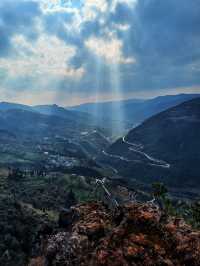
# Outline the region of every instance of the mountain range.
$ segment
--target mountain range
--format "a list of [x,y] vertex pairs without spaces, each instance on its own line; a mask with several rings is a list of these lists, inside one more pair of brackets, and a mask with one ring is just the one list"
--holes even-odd
[[58,116],[69,120],[74,120],[74,121],[83,119],[86,121],[87,121],[91,120],[90,115],[82,112],[80,110],[80,112],[69,110],[67,110],[64,108],[55,104],[49,105],[40,105],[32,106],[15,103],[4,102],[0,102],[0,111],[19,110],[27,111],[41,114],[45,115]]
[[179,94],[177,95],[173,95],[157,97],[152,99],[144,100],[146,99],[133,99],[121,101],[112,102],[96,103],[90,103],[72,107],[66,108],[59,106],[55,104],[49,105],[41,105],[31,106],[15,103],[4,102],[0,102],[0,112],[3,111],[4,113],[11,110],[10,114],[16,112],[18,109],[18,114],[23,115],[19,111],[23,111],[25,116],[25,111],[29,113],[29,116],[34,115],[29,112],[35,113],[35,117],[39,114],[57,117],[67,120],[67,122],[76,123],[82,125],[92,125],[98,127],[103,128],[109,132],[110,134],[114,134],[116,128],[121,128],[121,132],[117,132],[123,134],[125,129],[129,129],[141,123],[146,119],[150,117],[155,114],[188,100],[195,98],[199,96],[198,94]]
[[95,120],[99,125],[101,127],[109,127],[110,124],[114,127],[113,132],[119,131],[116,135],[123,134],[126,130],[136,126],[141,123],[146,119],[156,114],[169,108],[177,105],[183,102],[200,96],[199,94],[180,94],[176,95],[172,95],[160,96],[155,98],[149,99],[137,99],[125,100],[113,102],[92,103],[84,104],[80,105],[69,108],[69,110],[75,110],[87,113],[93,116]]

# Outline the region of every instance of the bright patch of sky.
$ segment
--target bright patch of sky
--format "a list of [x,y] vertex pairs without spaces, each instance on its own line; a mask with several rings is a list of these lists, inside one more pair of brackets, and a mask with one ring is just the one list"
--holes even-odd
[[106,63],[109,64],[130,64],[135,63],[135,59],[133,57],[125,58],[122,51],[123,43],[119,39],[111,38],[105,38],[107,39],[91,37],[90,39],[86,40],[85,44],[87,48],[91,50],[97,57],[101,57],[106,60]]
[[57,78],[69,77],[70,78],[81,78],[84,73],[84,68],[74,69],[67,64],[72,57],[76,54],[76,47],[69,45],[68,46],[62,41],[56,37],[50,37],[43,34],[33,45],[22,36],[18,35],[12,39],[14,49],[18,52],[13,57],[7,58],[0,58],[0,68],[7,68],[8,73],[11,77],[24,76],[39,77],[38,76],[48,77],[49,76]]

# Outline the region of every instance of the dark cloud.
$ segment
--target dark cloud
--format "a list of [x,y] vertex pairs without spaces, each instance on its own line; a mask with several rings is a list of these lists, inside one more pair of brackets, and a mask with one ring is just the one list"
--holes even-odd
[[11,48],[11,37],[17,34],[21,34],[32,40],[37,39],[37,32],[35,28],[35,18],[41,14],[39,6],[36,2],[30,1],[12,1],[10,0],[6,1],[4,0],[0,2],[0,56],[8,56]]
[[198,0],[189,1],[185,0],[170,0],[166,1],[152,0],[140,0],[138,3],[134,12],[134,17],[131,32],[133,40],[140,38],[140,42],[137,42],[134,48],[145,53],[156,53],[161,56],[165,57],[172,56],[182,56],[195,53],[200,50],[198,48],[200,41],[200,4]]
[[[129,75],[129,78],[125,79],[125,84],[129,83],[132,87],[129,86],[130,91],[133,87],[147,89],[168,87],[200,85],[200,75],[199,71],[191,71],[191,63],[197,62],[200,65],[200,52],[199,48],[200,44],[200,4],[198,0],[191,1],[183,0],[170,0],[166,1],[152,0],[140,0],[134,9],[128,11],[128,20],[126,19],[124,10],[128,8],[125,4],[123,9],[121,4],[117,7],[115,17],[122,21],[126,20],[131,26],[124,40],[124,53],[127,55],[134,55],[137,61],[137,65],[132,67],[132,71],[133,75]],[[133,81],[130,83],[130,79]]]

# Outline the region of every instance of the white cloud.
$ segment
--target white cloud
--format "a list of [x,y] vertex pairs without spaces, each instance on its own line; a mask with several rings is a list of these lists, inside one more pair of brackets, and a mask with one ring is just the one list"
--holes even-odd
[[135,63],[135,59],[132,57],[125,58],[123,55],[122,50],[123,45],[122,41],[115,38],[107,39],[92,37],[85,42],[86,47],[92,51],[95,55],[101,57],[107,61],[107,63],[118,64],[130,64]]
[[[81,24],[87,21],[92,21],[96,19],[99,12],[102,13],[106,12],[108,8],[108,4],[106,0],[86,0],[82,1],[76,0],[78,1],[72,0],[33,0],[39,2],[44,14],[49,13],[54,13],[65,12],[71,14],[73,14],[73,18],[70,24],[65,25],[70,29],[78,33],[80,32]],[[80,4],[77,3],[79,2]]]
[[61,3],[61,1],[59,0],[35,0],[35,1],[40,3],[41,6],[44,11],[47,11],[57,9],[66,7]]
[[121,31],[126,31],[130,29],[130,25],[128,24],[119,24],[115,23],[117,24],[113,24],[114,28]]
[[12,43],[13,41],[14,49],[18,52],[16,56],[4,59],[5,58],[0,58],[0,68],[3,68],[7,70],[10,76],[30,76],[35,77],[39,76],[50,77],[65,78],[63,77],[74,78],[81,78],[84,73],[84,68],[75,69],[71,67],[67,64],[72,57],[76,54],[76,48],[73,46],[67,46],[64,42],[57,38],[43,35],[38,39],[36,43],[31,44],[22,36],[20,35],[13,38]]
[[134,8],[138,1],[139,0],[112,0],[111,10],[112,12],[115,11],[116,8],[119,3],[125,4],[129,6],[130,8]]
[[99,13],[101,13],[103,14],[108,11],[108,5],[107,0],[85,0],[83,3],[83,4],[79,11],[81,19],[81,22],[90,21],[95,20],[97,17]]
[[106,12],[108,8],[108,4],[106,0],[85,0],[85,2],[84,7],[90,9],[96,9],[101,12]]
[[88,0],[82,1],[82,4],[76,4],[76,1],[68,0],[33,0],[39,2],[41,6],[44,13],[51,12],[55,12],[64,11],[68,12],[79,13],[80,17],[81,17],[82,21],[86,21],[95,19],[97,15],[97,12],[106,12],[108,8],[108,4],[106,0]]
[[67,13],[76,15],[76,14],[80,12],[80,9],[76,9],[78,8],[72,4],[72,0],[32,0],[39,3],[42,11],[43,11],[44,14],[54,13],[58,12],[57,13],[61,12],[62,13],[66,12]]

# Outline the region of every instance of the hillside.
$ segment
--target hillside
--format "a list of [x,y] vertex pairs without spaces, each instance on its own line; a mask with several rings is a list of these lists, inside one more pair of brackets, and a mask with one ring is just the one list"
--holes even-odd
[[200,143],[199,139],[200,133],[200,98],[197,98],[190,101],[185,102],[175,107],[171,108],[152,117],[147,120],[139,126],[129,132],[125,137],[120,139],[112,145],[103,156],[103,160],[108,161],[114,165],[118,169],[121,174],[130,179],[137,179],[146,183],[151,183],[157,180],[162,181],[174,187],[200,187],[198,166],[200,162]]
[[58,116],[52,115],[50,116],[30,111],[19,109],[10,109],[6,111],[0,111],[0,128],[6,130],[17,133],[31,133],[31,135],[40,134],[51,134],[52,131],[57,132],[65,132],[67,133],[71,131],[77,131],[83,129],[83,130],[88,126],[83,122],[81,123],[72,117],[68,118],[63,118]]
[[[13,104],[9,104],[9,108],[0,111],[0,166],[7,166],[29,168],[33,166],[37,168],[44,167],[61,167],[68,168],[74,166],[80,165],[84,162],[80,160],[90,159],[102,149],[102,147],[106,148],[111,143],[104,135],[104,131],[92,125],[83,117],[76,112],[75,113],[68,111],[63,108],[60,112],[64,112],[62,116],[58,111],[57,115],[53,114],[44,114],[33,111],[21,109],[21,105],[16,109],[12,109]],[[87,165],[86,160],[83,164]]]
[[27,111],[41,114],[53,116],[57,116],[68,120],[74,120],[79,122],[80,124],[82,119],[84,119],[85,123],[90,123],[92,119],[90,115],[82,112],[70,110],[67,110],[64,108],[55,104],[49,105],[40,105],[32,106],[15,103],[5,102],[0,102],[0,111],[5,111],[16,110]]
[[8,169],[0,169],[0,253],[0,265],[9,266],[27,266],[27,258],[34,255],[35,253],[38,254],[38,249],[37,245],[40,241],[41,236],[48,234],[58,227],[58,218],[60,211],[68,206],[68,193],[72,188],[75,195],[75,199],[79,202],[84,201],[90,197],[93,187],[88,184],[84,178],[77,175],[64,174],[55,172],[50,172],[44,175],[38,172],[28,174],[25,176],[16,176],[18,175],[9,176]]
[[[35,171],[21,175],[16,173],[12,174],[6,169],[0,169],[0,265],[11,266],[45,266],[56,265],[61,266],[72,265],[76,266],[83,265],[112,265],[138,265],[151,266],[158,265],[198,265],[200,259],[199,246],[199,231],[194,229],[199,227],[200,223],[199,214],[199,205],[187,204],[179,206],[175,203],[170,212],[167,204],[160,208],[157,201],[151,200],[152,194],[141,201],[138,200],[139,192],[129,190],[113,181],[106,179],[95,179],[92,175],[88,176],[60,173],[56,171],[48,172]],[[182,215],[193,225],[193,229],[183,221]]]
[[30,106],[16,103],[6,102],[0,102],[0,111],[7,111],[12,109],[23,110],[29,111],[33,111],[32,107]]
[[48,115],[52,115],[61,117],[67,119],[72,119],[76,120],[80,122],[84,120],[84,124],[85,123],[91,124],[93,120],[91,115],[80,111],[67,110],[64,108],[55,104],[51,105],[41,105],[33,106],[31,107],[33,111],[43,114]]

